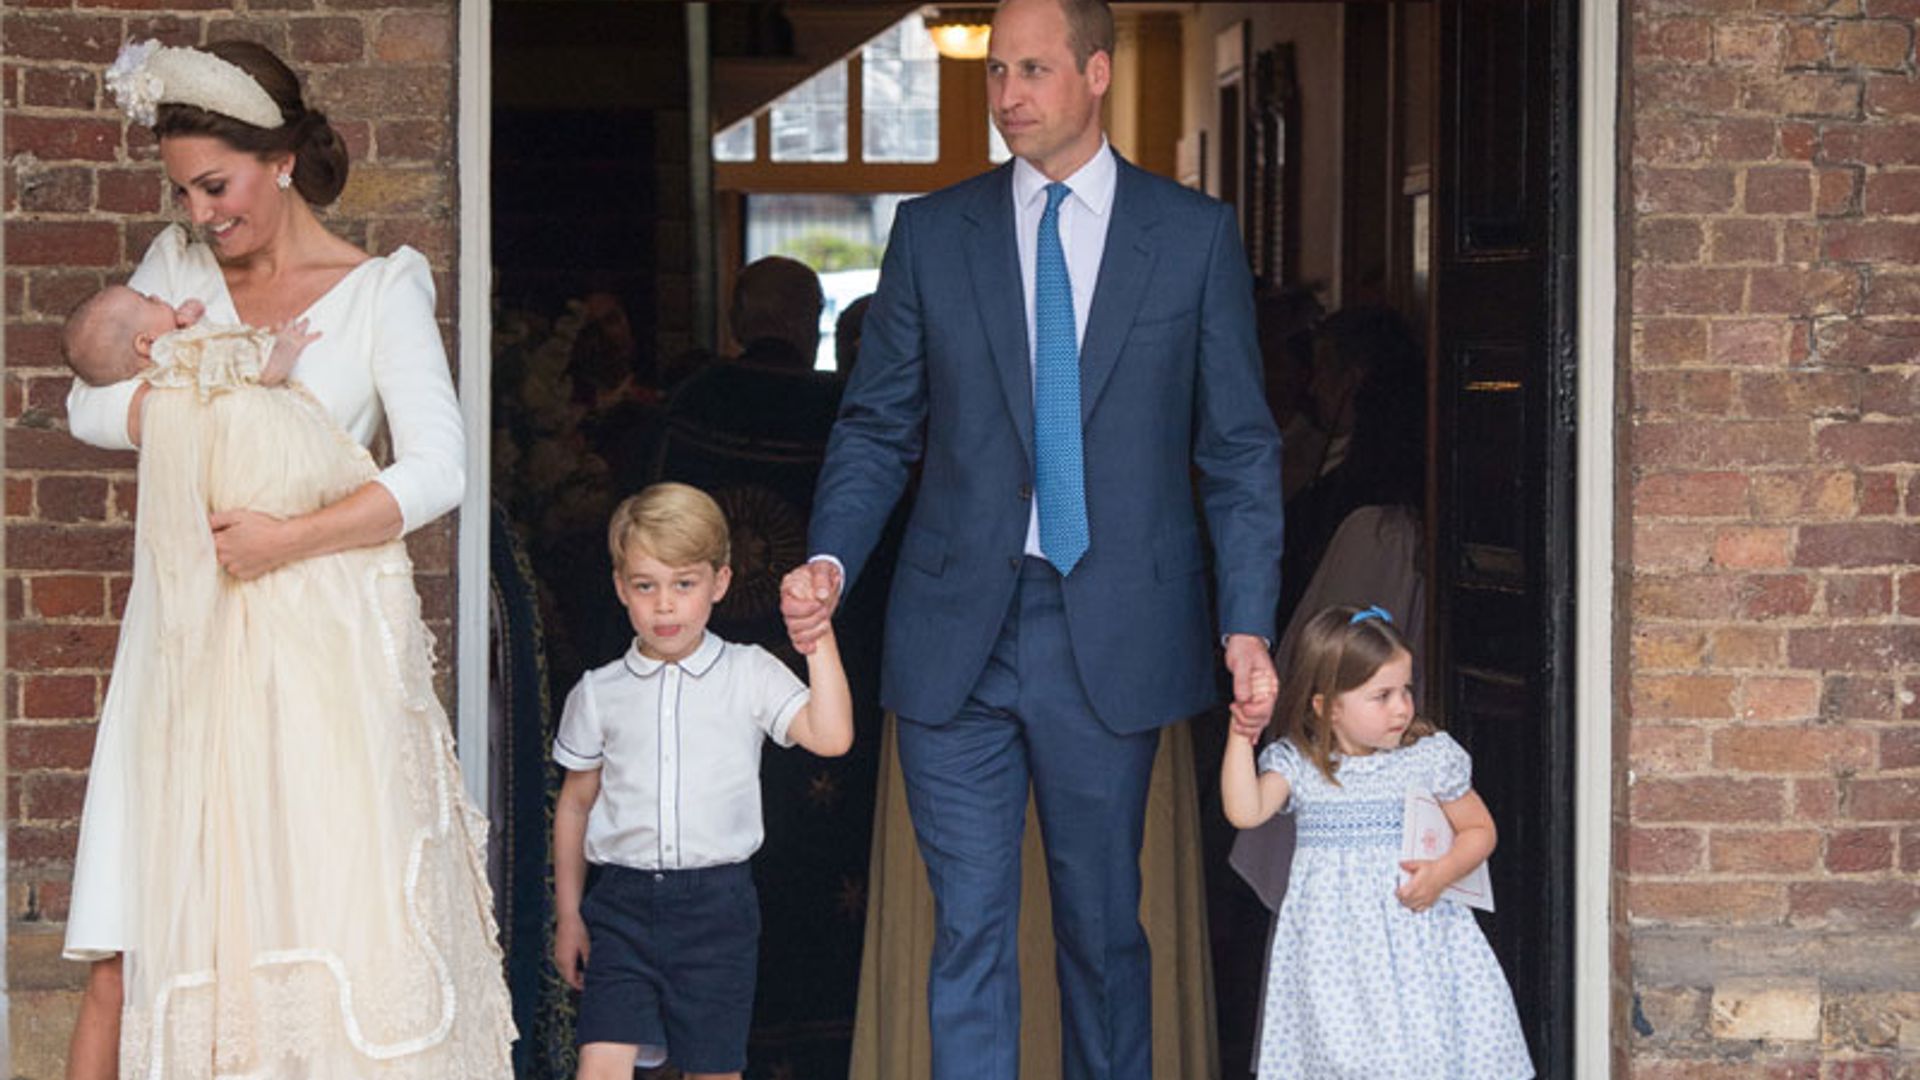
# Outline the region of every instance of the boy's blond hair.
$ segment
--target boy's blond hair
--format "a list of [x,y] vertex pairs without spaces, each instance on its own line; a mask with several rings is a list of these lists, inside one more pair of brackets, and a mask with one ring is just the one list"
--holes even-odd
[[616,569],[624,570],[627,553],[631,546],[667,565],[676,567],[707,561],[716,571],[730,565],[730,531],[724,515],[717,503],[703,491],[683,483],[665,482],[654,484],[623,500],[613,512],[608,531],[609,549]]

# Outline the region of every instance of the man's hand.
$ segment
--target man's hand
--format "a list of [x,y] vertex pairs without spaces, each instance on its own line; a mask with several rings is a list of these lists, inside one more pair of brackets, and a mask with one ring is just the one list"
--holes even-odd
[[809,562],[793,569],[784,577],[781,589],[781,609],[793,645],[800,654],[811,654],[819,637],[831,630],[831,617],[837,608],[842,584],[840,570],[831,562],[823,559]]
[[1230,710],[1233,734],[1255,743],[1270,722],[1278,687],[1277,678],[1266,642],[1257,636],[1245,634],[1228,635],[1225,648],[1225,663],[1233,678],[1233,700]]
[[584,967],[589,961],[590,948],[589,937],[583,920],[578,913],[559,915],[556,924],[553,951],[554,964],[564,981],[576,991],[584,988]]

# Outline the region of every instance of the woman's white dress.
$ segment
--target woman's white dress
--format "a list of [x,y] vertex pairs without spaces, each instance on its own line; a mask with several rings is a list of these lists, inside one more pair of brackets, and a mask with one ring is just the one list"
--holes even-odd
[[1288,779],[1298,832],[1291,877],[1274,926],[1257,1063],[1259,1080],[1521,1080],[1535,1075],[1502,970],[1469,909],[1447,899],[1418,914],[1404,907],[1396,897],[1405,793],[1417,787],[1445,803],[1464,796],[1471,787],[1471,759],[1452,737],[1440,732],[1404,748],[1339,760],[1333,784],[1286,738],[1269,745],[1259,757],[1260,772],[1279,772]]
[[[294,377],[311,388],[202,390],[185,373],[211,355],[189,348],[145,405],[134,579],[89,783],[68,939],[69,955],[126,954],[122,1077],[400,1078],[507,1077],[513,1032],[483,864],[485,825],[460,786],[446,716],[432,688],[431,644],[400,541],[301,561],[246,583],[222,575],[213,559],[205,512],[237,507],[290,516],[321,508],[373,479],[393,490],[409,526],[430,519],[459,497],[459,423],[432,313],[432,281],[419,254],[407,250],[359,266],[307,313],[323,337],[303,354]],[[169,299],[204,298],[212,321],[238,321],[210,253],[171,231],[156,241],[133,284]],[[76,430],[110,428],[127,401],[113,390],[76,393]],[[379,428],[383,404],[397,445],[415,449],[382,473],[360,442]]]

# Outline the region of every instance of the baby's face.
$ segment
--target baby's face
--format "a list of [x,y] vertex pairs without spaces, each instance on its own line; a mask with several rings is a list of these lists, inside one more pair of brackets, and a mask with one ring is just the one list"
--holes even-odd
[[131,289],[125,289],[126,296],[119,302],[126,305],[130,316],[129,323],[135,327],[137,335],[150,340],[172,332],[180,327],[180,315],[178,309],[157,297],[141,294]]

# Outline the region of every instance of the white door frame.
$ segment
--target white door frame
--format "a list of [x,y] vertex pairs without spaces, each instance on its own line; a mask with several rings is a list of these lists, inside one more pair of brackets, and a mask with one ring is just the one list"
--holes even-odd
[[[1577,547],[1575,672],[1575,1075],[1582,1080],[1608,1077],[1610,1053],[1613,720],[1614,386],[1616,363],[1616,199],[1619,0],[1581,0],[1579,35],[1578,349]],[[488,700],[489,528],[491,364],[490,111],[490,0],[460,0],[458,77],[459,307],[460,396],[467,437],[467,491],[462,503],[458,546],[457,677],[459,758],[469,793],[486,807],[490,774]]]

